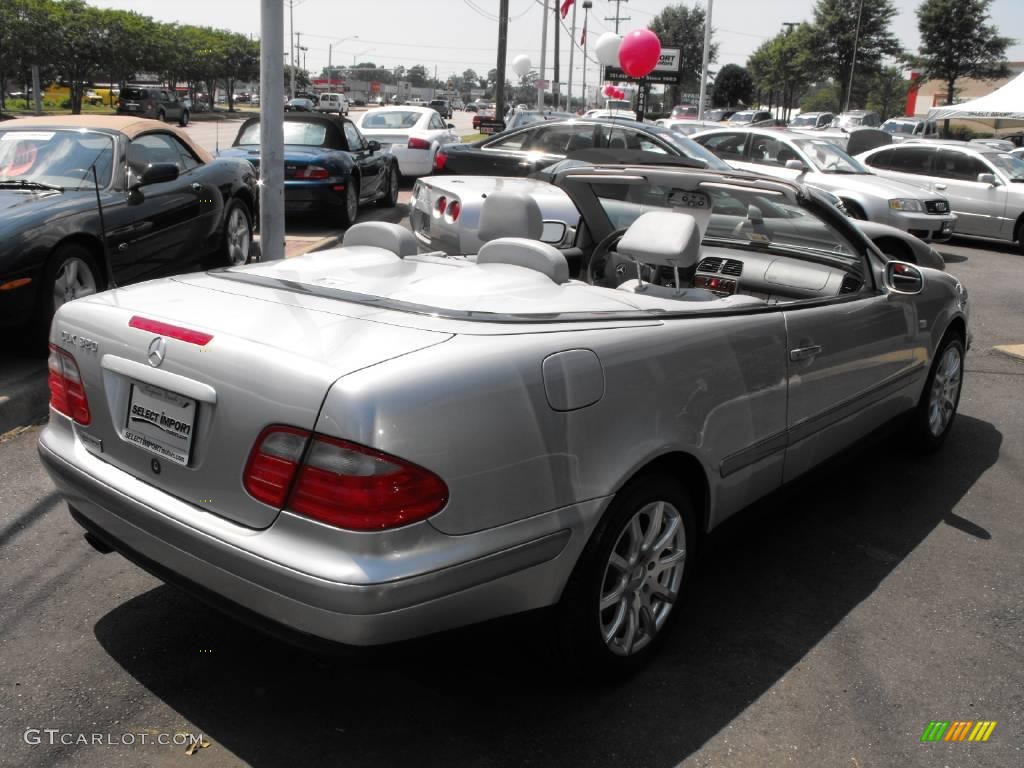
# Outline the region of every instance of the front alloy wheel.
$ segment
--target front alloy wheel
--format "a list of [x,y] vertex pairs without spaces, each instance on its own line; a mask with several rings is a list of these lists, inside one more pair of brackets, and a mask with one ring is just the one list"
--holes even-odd
[[252,235],[250,222],[243,205],[236,200],[232,202],[227,217],[225,226],[226,260],[229,266],[239,266],[248,263]]
[[962,358],[959,345],[949,345],[945,349],[937,365],[928,397],[928,427],[932,437],[939,438],[944,434],[954,415],[958,404],[962,378]]
[[61,262],[57,269],[52,288],[53,294],[53,310],[55,311],[64,304],[76,299],[97,293],[97,281],[91,266],[78,256],[72,256]]

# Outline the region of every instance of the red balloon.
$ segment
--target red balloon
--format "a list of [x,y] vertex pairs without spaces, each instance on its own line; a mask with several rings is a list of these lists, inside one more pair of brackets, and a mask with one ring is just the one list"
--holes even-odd
[[643,77],[651,72],[658,64],[661,52],[661,46],[660,41],[656,34],[647,29],[639,29],[625,35],[620,46],[619,53],[620,66],[629,76],[637,78]]
[[604,87],[603,93],[606,97],[611,98],[615,98],[614,94],[617,90],[614,85],[609,84]]

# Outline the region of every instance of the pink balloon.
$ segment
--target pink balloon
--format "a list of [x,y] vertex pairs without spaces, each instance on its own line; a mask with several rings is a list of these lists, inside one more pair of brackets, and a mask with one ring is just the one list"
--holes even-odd
[[605,86],[603,92],[606,97],[611,98],[615,98],[614,94],[617,89],[612,85],[610,84]]
[[629,76],[637,78],[643,77],[651,72],[659,62],[661,51],[660,41],[656,34],[648,29],[641,29],[630,32],[624,36],[619,51],[620,66]]

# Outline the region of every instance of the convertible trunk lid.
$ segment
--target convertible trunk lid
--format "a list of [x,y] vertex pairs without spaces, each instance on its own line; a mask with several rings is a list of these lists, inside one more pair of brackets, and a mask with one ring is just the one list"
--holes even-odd
[[245,489],[242,478],[251,449],[263,428],[276,423],[312,431],[325,396],[334,381],[351,372],[446,341],[451,334],[385,324],[345,312],[347,305],[338,302],[318,308],[292,292],[267,290],[222,292],[192,281],[186,276],[116,290],[66,304],[57,312],[50,340],[73,356],[82,376],[90,413],[90,424],[75,427],[85,449],[145,482],[205,510],[257,530],[271,524],[280,510],[256,500]]

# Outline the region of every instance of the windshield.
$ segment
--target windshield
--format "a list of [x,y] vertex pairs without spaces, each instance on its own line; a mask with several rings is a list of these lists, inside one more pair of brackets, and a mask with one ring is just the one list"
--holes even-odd
[[898,122],[888,121],[881,126],[882,131],[892,134],[903,134],[912,135],[918,124],[913,122]]
[[818,115],[802,115],[793,118],[789,125],[792,127],[799,127],[808,126],[813,127],[817,125]]
[[[284,144],[289,145],[314,146],[322,146],[326,138],[326,126],[318,123],[313,123],[285,121],[283,125],[284,131]],[[255,122],[245,129],[237,141],[237,145],[258,145],[260,141],[260,126],[259,122]]]
[[414,127],[422,114],[414,111],[391,111],[381,112],[364,112],[360,126],[366,129],[406,129]]
[[93,186],[91,167],[95,163],[98,182],[101,187],[106,187],[112,181],[114,137],[106,134],[74,129],[17,130],[13,128],[5,130],[0,129],[0,182],[18,180],[65,187]]
[[1018,183],[1024,182],[1024,160],[1008,153],[986,153],[985,158],[1009,178],[1011,182]]
[[730,119],[736,123],[747,123],[753,120],[755,113],[752,111],[736,112]]
[[868,174],[869,172],[862,164],[833,143],[822,139],[798,139],[793,142],[799,147],[817,170],[827,173],[854,174]]

